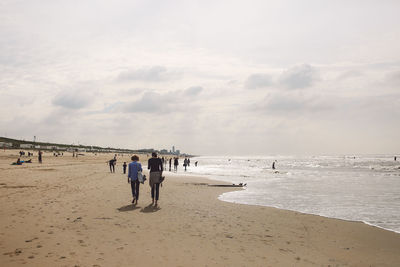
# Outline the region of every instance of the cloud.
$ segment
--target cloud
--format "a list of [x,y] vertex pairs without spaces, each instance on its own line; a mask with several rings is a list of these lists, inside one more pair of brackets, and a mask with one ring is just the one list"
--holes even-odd
[[387,83],[393,86],[400,86],[400,71],[396,71],[392,72],[386,75],[386,79]]
[[318,74],[314,67],[308,64],[304,64],[302,65],[295,66],[283,72],[279,79],[279,83],[286,88],[291,89],[300,89],[310,87],[318,80]]
[[271,113],[290,114],[303,114],[309,112],[316,112],[320,111],[327,110],[334,108],[334,103],[337,99],[334,100],[328,97],[317,95],[308,95],[296,93],[278,93],[268,94],[263,100],[256,103],[250,108],[254,110],[259,111]]
[[119,111],[133,113],[151,113],[155,114],[157,113],[161,114],[173,112],[184,111],[188,109],[193,110],[198,99],[194,97],[196,97],[203,91],[203,87],[198,86],[194,86],[188,88],[184,90],[172,90],[161,93],[153,90],[149,90],[145,91],[142,95],[139,95],[139,99],[132,101],[121,103],[116,103],[113,107],[112,111]]
[[91,104],[93,100],[94,94],[90,94],[86,92],[82,92],[82,90],[71,90],[69,91],[63,91],[54,97],[52,102],[54,106],[59,106],[70,109],[80,109],[86,107],[90,104]]
[[136,69],[137,70],[132,70],[121,72],[117,78],[117,81],[123,82],[130,81],[135,81],[156,82],[160,82],[165,81],[170,79],[174,76],[177,75],[170,72],[168,72],[167,68],[163,66],[152,66],[152,67]]
[[197,86],[192,87],[188,88],[184,91],[184,95],[189,96],[195,96],[202,92],[203,91],[203,87]]
[[131,102],[125,103],[123,109],[123,111],[128,112],[137,112],[156,113],[165,110],[166,105],[168,105],[168,102],[164,96],[158,93],[149,91],[144,93],[142,97],[138,100]]
[[259,74],[254,74],[249,76],[246,81],[245,83],[245,87],[249,89],[255,89],[268,87],[273,85],[273,83],[271,75],[258,73]]
[[356,70],[349,70],[351,71],[346,71],[338,75],[337,80],[342,81],[340,80],[345,80],[355,78],[362,77],[363,75],[364,74],[360,71]]

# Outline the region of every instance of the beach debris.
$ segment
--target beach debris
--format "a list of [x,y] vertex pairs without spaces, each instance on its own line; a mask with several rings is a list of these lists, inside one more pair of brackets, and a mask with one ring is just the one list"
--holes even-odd
[[31,242],[39,238],[35,237],[34,238],[29,240],[25,240],[25,242]]
[[241,183],[237,184],[230,184],[232,185],[226,184],[208,184],[208,186],[217,187],[243,187],[247,186],[247,183]]
[[73,221],[73,222],[77,222],[81,220],[82,218],[83,217],[78,217],[74,220]]
[[3,253],[3,255],[9,255],[11,257],[14,255],[18,256],[18,255],[22,253],[22,250],[17,248],[17,249],[14,250],[16,251]]

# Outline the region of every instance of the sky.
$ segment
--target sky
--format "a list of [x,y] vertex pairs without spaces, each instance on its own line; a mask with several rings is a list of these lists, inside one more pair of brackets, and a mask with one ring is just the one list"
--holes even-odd
[[41,141],[136,149],[149,148],[170,150],[172,146],[184,152],[199,155],[350,154],[400,154],[400,1],[338,0],[215,1],[123,0],[104,1],[50,0],[0,0],[0,136]]

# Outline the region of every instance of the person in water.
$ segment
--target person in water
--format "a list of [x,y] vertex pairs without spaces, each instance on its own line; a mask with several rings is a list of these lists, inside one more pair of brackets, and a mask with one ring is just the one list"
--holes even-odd
[[174,160],[174,171],[177,172],[179,163],[178,158],[179,157],[175,157]]
[[150,171],[150,176],[149,183],[151,188],[152,206],[154,203],[156,207],[159,199],[159,190],[160,184],[162,180],[163,165],[161,159],[157,157],[157,153],[153,152],[152,155],[152,159],[151,157],[148,161],[148,168]]
[[140,163],[138,162],[139,158],[137,155],[135,155],[131,157],[132,162],[129,164],[128,171],[128,181],[131,185],[132,195],[133,199],[132,202],[133,204],[137,204],[139,197],[139,193],[140,183],[138,177],[138,171],[142,171],[142,167]]
[[185,171],[187,171],[188,162],[187,164],[187,158],[185,158],[184,161],[183,166]]

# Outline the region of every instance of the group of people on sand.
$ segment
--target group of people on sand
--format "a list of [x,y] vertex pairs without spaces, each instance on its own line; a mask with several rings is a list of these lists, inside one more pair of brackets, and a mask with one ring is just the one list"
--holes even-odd
[[[149,182],[151,189],[151,194],[152,202],[151,204],[156,206],[158,205],[160,186],[165,178],[162,176],[163,170],[163,164],[162,159],[158,158],[157,153],[153,152],[151,157],[148,161],[148,167],[150,175]],[[133,155],[131,158],[132,162],[128,166],[128,182],[131,186],[132,194],[133,199],[132,202],[135,206],[138,203],[140,186],[141,182],[139,178],[143,170],[141,164],[137,155]]]
[[[20,157],[25,156],[26,152],[25,154],[25,151],[21,151],[23,150],[19,151],[19,153]],[[27,154],[28,157],[33,156],[33,153],[32,153],[28,151],[28,156]]]
[[[32,159],[25,160],[21,160],[22,155],[23,156],[25,156],[26,153],[23,151],[19,151],[20,158],[19,156],[16,162],[12,162],[11,165],[22,165],[24,163],[32,163]],[[39,150],[38,153],[38,162],[41,163],[42,163],[42,158],[43,152]],[[28,153],[28,157],[33,156],[33,153],[29,152]]]

